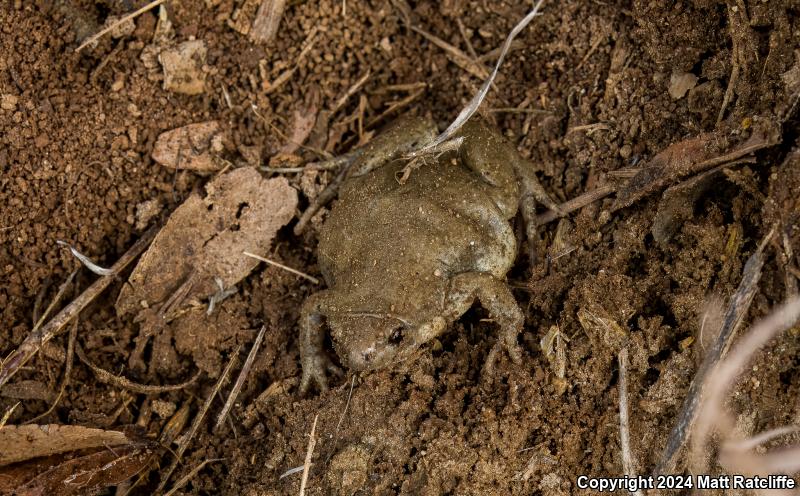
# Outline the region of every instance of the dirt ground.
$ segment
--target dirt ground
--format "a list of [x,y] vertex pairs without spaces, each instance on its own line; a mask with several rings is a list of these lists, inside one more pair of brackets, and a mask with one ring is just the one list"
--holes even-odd
[[[618,184],[672,144],[700,136],[711,157],[727,153],[762,126],[775,130],[773,141],[722,173],[668,221],[670,236],[652,234],[667,183],[627,205],[615,205],[614,194],[541,229],[532,269],[523,254],[508,279],[526,316],[521,367],[502,357],[493,384],[481,384],[480,369],[497,335],[484,310],[474,307],[441,339],[423,348],[415,359],[386,370],[334,379],[329,393],[299,396],[298,310],[305,297],[321,287],[276,267],[260,265],[199,327],[176,318],[143,348],[143,367],[132,358],[142,323],[114,311],[124,278],[117,281],[79,316],[77,339],[91,363],[144,385],[177,384],[202,371],[200,379],[184,389],[156,394],[131,393],[104,382],[77,358],[68,385],[53,411],[36,422],[110,428],[137,424],[145,438],[156,439],[175,409],[188,404],[192,419],[240,345],[240,364],[262,324],[268,326],[262,347],[225,425],[211,428],[231,386],[224,385],[169,486],[203,460],[224,459],[204,466],[182,490],[186,494],[297,495],[302,474],[280,475],[303,464],[315,416],[317,439],[306,494],[573,494],[577,475],[622,475],[617,352],[627,346],[631,437],[636,473],[648,473],[656,464],[708,341],[701,333],[701,317],[710,300],[731,297],[741,279],[744,264],[774,225],[780,233],[766,248],[764,270],[745,325],[762,316],[796,290],[800,264],[800,163],[794,102],[800,87],[800,3],[792,0],[545,2],[542,15],[520,34],[481,110],[536,164],[541,183],[561,203],[603,184]],[[101,266],[111,266],[150,226],[163,225],[173,210],[208,181],[210,176],[164,167],[150,157],[159,134],[182,126],[216,119],[226,132],[225,167],[296,167],[320,159],[318,150],[342,154],[403,113],[428,115],[443,129],[481,86],[480,73],[495,64],[491,53],[532,6],[529,2],[473,0],[415,1],[289,1],[274,40],[260,45],[230,26],[242,2],[231,0],[171,0],[164,5],[172,26],[170,44],[202,39],[206,47],[203,93],[188,95],[165,89],[160,67],[144,55],[153,44],[159,9],[137,16],[134,29],[76,53],[76,47],[108,18],[143,6],[140,0],[6,1],[0,8],[0,330],[2,357],[19,345],[78,262],[56,240],[66,240]],[[799,421],[798,333],[791,331],[769,344],[739,383],[730,403],[743,436]],[[0,392],[0,415],[20,401],[7,423],[21,424],[45,412],[55,399],[64,372],[67,332],[50,341]],[[269,254],[273,259],[319,278],[315,249],[325,210],[302,236],[292,234],[293,221],[278,232]],[[299,210],[334,176],[328,171],[283,174],[300,193]],[[542,351],[540,341],[556,325],[565,338],[563,379]],[[173,456],[166,450],[130,494],[152,494]],[[297,119],[317,120],[304,147],[285,153]],[[82,268],[63,299],[72,300],[98,277]],[[472,58],[466,63],[418,31],[435,35]],[[618,326],[605,332],[581,320],[591,313]],[[312,34],[313,45],[297,60]],[[282,85],[280,75],[297,66]]]

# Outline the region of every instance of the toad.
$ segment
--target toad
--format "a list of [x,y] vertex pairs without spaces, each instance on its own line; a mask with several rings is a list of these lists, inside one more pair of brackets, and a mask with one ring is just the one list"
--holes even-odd
[[314,383],[322,392],[328,389],[327,374],[342,374],[324,349],[326,330],[342,364],[356,371],[376,370],[411,357],[417,349],[445,331],[477,301],[486,309],[499,328],[499,338],[487,358],[483,373],[491,375],[499,352],[505,350],[516,365],[521,363],[522,351],[517,339],[523,325],[523,315],[504,279],[517,255],[517,242],[510,221],[517,213],[521,198],[536,199],[557,210],[533,175],[532,167],[497,130],[475,117],[460,129],[461,146],[429,159],[403,182],[397,180],[409,160],[402,157],[421,143],[429,142],[437,135],[433,124],[419,117],[400,120],[356,154],[336,202],[320,232],[317,258],[328,288],[309,297],[301,308],[300,343],[302,370],[301,393],[305,393]]

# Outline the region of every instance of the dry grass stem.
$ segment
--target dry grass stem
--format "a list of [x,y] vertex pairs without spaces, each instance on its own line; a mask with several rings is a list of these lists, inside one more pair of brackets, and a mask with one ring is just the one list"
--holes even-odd
[[147,231],[142,236],[111,268],[114,275],[99,278],[80,295],[65,307],[43,327],[35,327],[19,347],[0,363],[0,387],[8,382],[11,377],[36,354],[41,347],[57,334],[106,288],[110,285],[115,278],[114,276],[120,272],[144,251],[158,232],[158,228],[154,227]]
[[330,111],[330,115],[332,116],[338,112],[347,102],[349,99],[359,91],[369,79],[371,72],[368,68],[366,73],[353,84],[337,101],[333,107]]
[[74,321],[69,333],[66,357],[65,372],[57,395],[50,407],[43,413],[25,422],[27,424],[34,423],[40,419],[45,417],[51,413],[56,407],[58,403],[63,396],[70,379],[74,359],[76,342],[77,341],[78,321]]
[[305,40],[300,53],[295,60],[295,64],[291,68],[284,71],[273,81],[269,85],[264,92],[265,95],[271,94],[288,81],[289,81],[295,72],[296,72],[299,65],[310,52],[315,45],[318,28],[314,26],[311,30]]
[[85,47],[96,42],[100,38],[109,32],[115,29],[119,26],[140,15],[165,2],[167,0],[154,0],[141,8],[121,18],[116,22],[108,26],[85,40],[76,50],[76,52],[80,52]]
[[88,257],[80,252],[71,245],[65,241],[57,240],[56,243],[61,246],[66,246],[74,257],[78,259],[87,269],[96,274],[102,276],[109,276],[115,273],[110,269],[102,267],[95,263]]
[[[693,431],[692,458],[698,461],[704,451],[708,437],[715,429],[727,437],[732,433],[734,422],[732,417],[725,409],[725,399],[740,374],[756,352],[768,343],[772,338],[796,324],[800,318],[800,298],[795,298],[786,302],[764,319],[754,325],[748,333],[740,339],[727,358],[716,366],[713,372],[706,377],[702,388],[704,392]],[[737,441],[723,443],[722,454],[730,470],[758,473],[792,472],[800,469],[800,458],[788,458],[777,451],[761,455],[747,454],[744,449],[736,449]],[[765,433],[749,443],[745,442],[739,446],[746,447],[754,443],[757,444],[786,433],[792,427]],[[794,452],[800,450],[797,445],[785,451]]]
[[166,492],[163,496],[171,496],[173,495],[188,482],[201,470],[208,464],[217,462],[225,460],[223,458],[218,458],[214,459],[210,459],[206,460],[195,466],[192,470],[179,480],[176,483],[170,490]]
[[279,476],[279,480],[291,475],[304,471],[305,466],[303,465],[289,469],[283,473]]
[[419,34],[435,45],[444,50],[454,63],[470,74],[480,79],[486,79],[489,75],[488,71],[473,58],[454,46],[444,40],[413,25],[408,25],[411,30]]
[[369,120],[366,125],[367,128],[371,128],[380,122],[384,120],[387,116],[397,112],[399,110],[408,106],[425,92],[427,88],[426,87],[422,87],[406,97],[398,101],[393,102],[383,111],[377,116]]
[[708,350],[692,382],[675,425],[670,434],[660,460],[655,470],[656,474],[668,473],[673,470],[677,456],[683,446],[697,419],[698,409],[703,399],[708,393],[708,386],[711,375],[728,349],[737,330],[747,313],[758,286],[764,261],[763,251],[766,244],[773,235],[774,229],[765,238],[757,250],[746,262],[743,272],[742,279],[723,316],[722,323],[716,338]]
[[36,334],[43,324],[45,320],[59,303],[74,279],[79,269],[75,269],[67,278],[64,283],[60,286],[55,296],[48,306],[38,319],[35,322],[31,334]]
[[15,410],[20,404],[22,402],[18,401],[17,402],[9,408],[4,414],[2,418],[0,418],[0,429],[2,429],[6,424]]
[[[465,27],[460,17],[455,19],[460,32],[461,36],[464,41],[470,55],[473,61],[477,63],[478,57],[477,53],[474,48],[471,42]],[[481,65],[481,69],[485,69]]]
[[[740,70],[739,57],[739,36],[732,34],[731,39],[732,43],[731,58],[731,73],[721,106],[717,117],[716,126],[722,121],[726,109],[732,98]],[[738,24],[733,18],[736,8],[729,5],[728,10],[729,27],[732,32],[736,28]]]
[[299,496],[304,496],[308,478],[313,453],[316,442],[315,433],[317,423],[319,414],[316,414],[312,426],[306,455],[303,467],[303,475],[301,481]]
[[[620,350],[618,357],[619,367],[619,407],[620,429],[620,440],[624,473],[629,477],[633,477],[637,474],[636,465],[631,450],[629,423],[628,396],[627,375],[628,353],[627,347]],[[642,491],[638,490],[631,492],[636,496],[642,496]]]
[[253,254],[249,252],[243,252],[244,255],[277,267],[299,276],[304,278],[310,281],[315,284],[320,284],[320,280],[316,278],[300,271],[279,263],[263,257]]
[[89,361],[81,346],[76,344],[75,351],[79,359],[91,369],[95,374],[100,382],[113,385],[127,390],[142,394],[156,394],[183,389],[192,384],[201,376],[201,371],[189,380],[183,383],[173,385],[157,386],[147,385],[141,384],[131,381],[125,377],[117,376],[103,369]]
[[266,326],[263,325],[256,337],[256,338],[237,379],[228,397],[222,410],[219,414],[215,425],[215,429],[219,429],[224,422],[237,397],[252,366],[266,331]]
[[193,420],[189,430],[173,454],[174,458],[167,470],[162,473],[161,480],[155,492],[157,494],[162,493],[174,470],[181,461],[183,454],[201,426],[210,407],[222,386],[228,379],[234,366],[237,362],[237,358],[241,348],[241,344],[233,353],[226,367],[214,386]]
[[497,61],[491,74],[484,82],[477,93],[446,130],[432,141],[410,154],[409,158],[419,157],[424,154],[435,152],[436,149],[446,141],[450,140],[458,131],[474,114],[478,109],[485,98],[508,52],[512,42],[517,35],[538,15],[543,0],[538,0],[531,11],[515,26],[509,34],[504,43]]
[[562,216],[580,209],[613,193],[617,189],[613,186],[609,185],[603,185],[559,205],[561,213],[550,210],[534,217],[533,222],[536,225],[543,225],[558,219]]

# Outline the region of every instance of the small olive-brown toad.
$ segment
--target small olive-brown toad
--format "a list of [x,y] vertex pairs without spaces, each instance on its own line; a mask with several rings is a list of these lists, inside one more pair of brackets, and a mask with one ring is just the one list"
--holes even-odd
[[521,197],[537,199],[557,209],[536,181],[529,162],[523,160],[513,145],[481,119],[472,119],[459,131],[463,141],[458,149],[441,154],[414,171],[402,185],[396,178],[408,161],[401,158],[417,144],[431,140],[437,132],[432,124],[419,118],[404,118],[358,153],[339,194],[339,199],[321,230],[318,249],[319,265],[329,288],[308,297],[301,310],[302,393],[314,383],[323,391],[327,389],[327,373],[341,373],[323,349],[326,327],[342,363],[354,370],[374,370],[408,358],[423,344],[440,335],[478,300],[499,326],[499,340],[488,356],[484,372],[491,371],[499,350],[505,349],[514,363],[520,364],[522,353],[516,338],[523,327],[523,316],[504,279],[517,254],[517,241],[509,221],[516,214]]

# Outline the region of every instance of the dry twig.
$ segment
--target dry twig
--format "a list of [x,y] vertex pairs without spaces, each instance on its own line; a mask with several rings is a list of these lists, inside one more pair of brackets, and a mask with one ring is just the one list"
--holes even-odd
[[715,340],[707,352],[691,384],[678,419],[670,434],[660,460],[655,470],[656,475],[672,472],[678,453],[683,446],[697,419],[698,409],[703,399],[709,392],[707,387],[712,373],[729,348],[736,331],[747,313],[758,286],[764,261],[763,251],[775,231],[771,230],[756,251],[745,264],[741,281],[728,306],[722,320],[722,325]]
[[593,190],[574,198],[559,205],[560,213],[556,211],[550,210],[534,217],[534,224],[538,226],[551,222],[567,214],[580,209],[613,193],[617,189],[611,185],[598,186]]
[[228,397],[222,410],[219,414],[216,422],[215,429],[219,429],[236,399],[251,368],[256,356],[261,343],[265,334],[266,326],[263,325],[258,334],[248,355],[237,379]]
[[81,346],[76,343],[75,352],[79,359],[91,369],[96,375],[100,382],[112,385],[141,394],[158,394],[182,389],[194,383],[200,377],[201,371],[189,380],[183,383],[173,385],[157,386],[140,384],[121,376],[117,376],[103,369],[89,361]]
[[230,375],[234,365],[236,364],[238,355],[241,349],[241,344],[234,352],[229,362],[200,409],[196,415],[187,433],[173,454],[175,457],[166,471],[162,472],[161,480],[155,492],[157,494],[161,493],[164,489],[172,474],[177,466],[181,461],[183,454],[196,434],[217,394]]
[[485,98],[508,52],[512,42],[517,35],[538,15],[543,0],[538,0],[531,11],[511,30],[502,47],[499,57],[491,74],[484,82],[477,93],[446,130],[430,142],[408,155],[411,159],[420,157],[425,154],[434,153],[445,142],[453,138],[458,131],[475,113]]
[[69,334],[65,369],[64,376],[61,383],[58,394],[51,405],[46,411],[30,420],[24,422],[27,424],[31,424],[48,415],[55,409],[58,403],[63,396],[70,379],[75,351],[78,327],[78,320],[74,321]]
[[311,431],[306,455],[303,468],[303,475],[301,481],[300,492],[300,496],[304,496],[308,478],[313,453],[316,442],[315,433],[317,423],[319,414],[317,414],[314,419]]
[[154,227],[147,231],[111,268],[113,274],[99,278],[80,295],[64,308],[44,326],[33,330],[18,348],[0,363],[0,387],[7,383],[12,376],[37,353],[41,347],[56,335],[109,285],[114,279],[116,274],[120,272],[144,251],[158,232],[158,228]]
[[170,490],[166,492],[163,496],[171,496],[188,482],[201,470],[208,464],[217,462],[225,460],[222,458],[217,458],[215,459],[208,459],[202,462],[196,466],[188,473],[178,481],[176,483]]
[[284,12],[286,0],[263,0],[257,12],[255,20],[253,22],[249,35],[255,41],[261,43],[267,43],[271,41],[277,33],[280,22]]
[[[628,399],[627,374],[628,352],[627,348],[622,348],[619,353],[618,357],[619,365],[619,405],[620,427],[620,440],[624,473],[630,477],[635,477],[636,473],[636,465],[633,458],[630,445]],[[641,496],[642,492],[638,489],[632,493],[637,496]]]
[[277,267],[304,278],[310,281],[315,284],[320,284],[320,281],[316,278],[300,271],[279,263],[263,257],[253,254],[249,252],[243,252],[244,255]]
[[104,35],[115,29],[119,26],[140,15],[165,2],[167,0],[154,0],[141,8],[121,18],[116,22],[108,26],[85,40],[76,50],[76,52],[80,52],[85,47],[95,42]]

